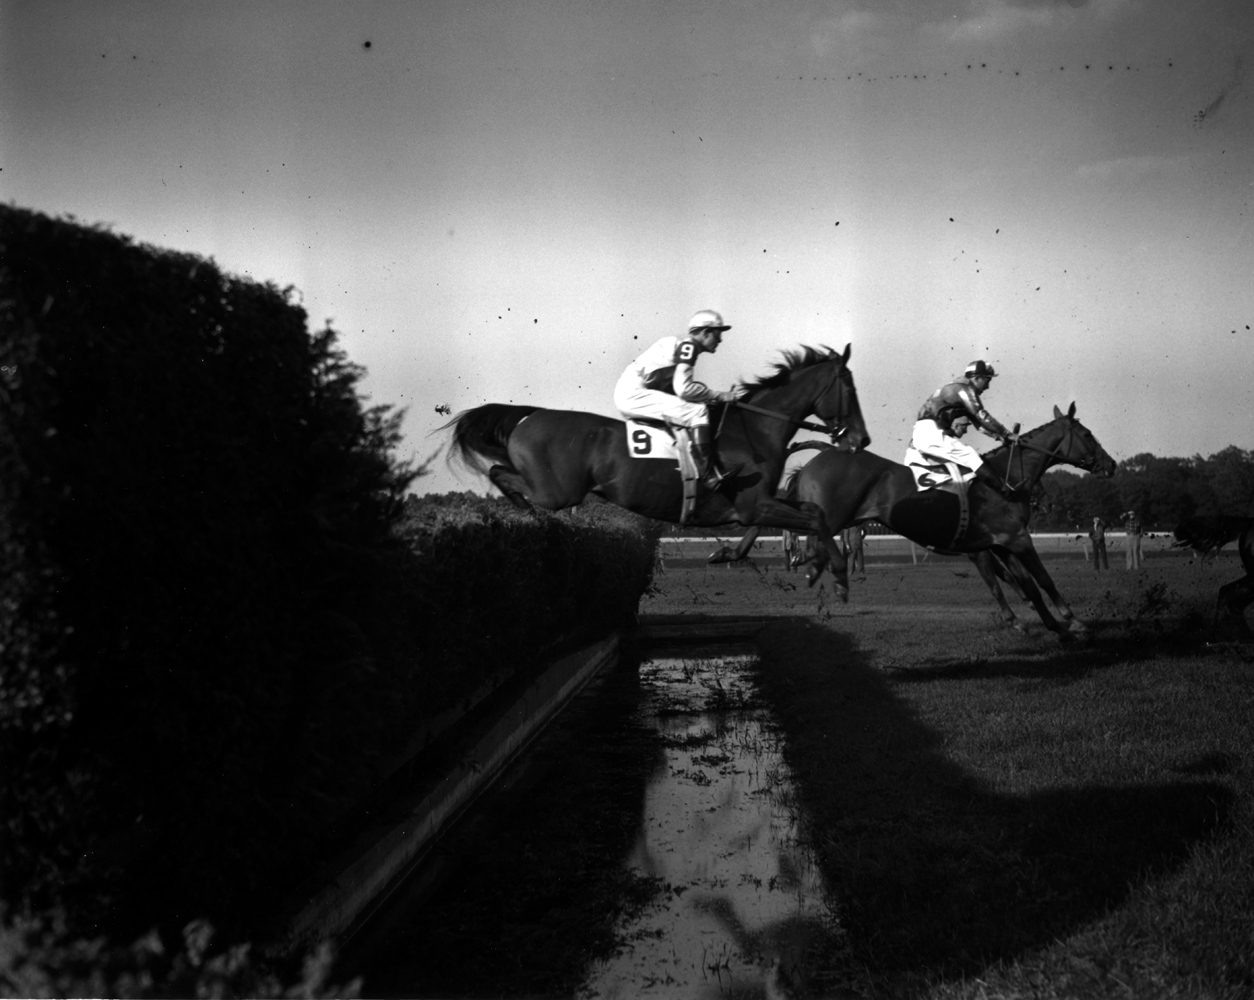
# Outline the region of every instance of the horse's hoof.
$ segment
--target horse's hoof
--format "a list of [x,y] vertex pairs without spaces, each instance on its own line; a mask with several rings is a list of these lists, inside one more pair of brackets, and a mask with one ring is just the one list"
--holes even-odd
[[836,595],[842,603],[848,603],[849,591],[847,586],[836,585],[835,590]]
[[1078,619],[1072,619],[1069,623],[1069,628],[1070,632],[1076,635],[1086,635],[1090,632],[1087,625]]
[[716,564],[730,561],[731,557],[731,552],[727,548],[723,548],[709,555],[707,562],[711,564]]

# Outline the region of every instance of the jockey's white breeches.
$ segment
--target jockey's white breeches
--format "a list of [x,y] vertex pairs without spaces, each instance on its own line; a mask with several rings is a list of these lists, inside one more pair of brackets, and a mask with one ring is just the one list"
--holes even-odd
[[710,424],[706,404],[687,401],[668,393],[640,387],[633,379],[622,379],[616,386],[613,399],[616,406],[626,419],[641,417],[664,421],[684,427],[696,427]]
[[957,464],[974,472],[983,464],[983,457],[973,448],[952,435],[944,432],[933,419],[921,419],[916,422],[913,428],[910,445],[924,455]]

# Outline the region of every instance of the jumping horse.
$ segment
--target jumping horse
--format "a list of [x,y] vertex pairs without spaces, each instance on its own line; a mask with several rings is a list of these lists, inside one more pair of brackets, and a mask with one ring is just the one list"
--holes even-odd
[[[958,486],[918,490],[910,468],[868,452],[845,454],[825,450],[799,470],[785,494],[800,501],[819,503],[833,529],[874,520],[941,555],[969,555],[1000,607],[1005,621],[1017,626],[1017,619],[1006,601],[997,578],[1002,575],[1034,607],[1044,624],[1061,636],[1086,630],[1058,591],[1034,547],[1028,528],[1031,492],[1046,470],[1057,464],[1066,464],[1111,477],[1116,464],[1076,416],[1074,402],[1065,414],[1055,407],[1054,420],[983,455],[985,461],[1021,499],[1009,499],[977,480],[967,486],[967,525],[961,532],[962,502]],[[806,575],[813,586],[831,557],[827,546],[817,552]],[[726,561],[747,550],[753,539],[746,538],[734,553],[718,552],[710,561]],[[1065,624],[1060,623],[1043,603],[1042,589]],[[835,576],[847,578],[847,572],[840,566]]]
[[[624,421],[586,412],[492,403],[461,412],[445,428],[453,428],[453,453],[486,476],[517,507],[559,510],[577,505],[590,493],[646,517],[678,524],[683,502],[683,486],[675,459],[634,457]],[[769,375],[744,384],[741,397],[734,403],[710,405],[710,414],[721,464],[733,474],[714,491],[702,489],[689,525],[704,526],[738,523],[813,533],[828,540],[834,558],[842,555],[831,540],[822,509],[817,503],[781,500],[775,496],[791,439],[800,427],[829,433],[838,450],[863,449],[870,443],[848,363],[851,352],[848,345],[842,353],[828,348],[805,347],[786,352]],[[838,595],[847,600],[847,576],[834,569]],[[818,416],[822,425],[806,422],[810,415]]]
[[1219,590],[1214,624],[1216,628],[1227,624],[1243,635],[1249,635],[1250,629],[1244,617],[1245,608],[1254,601],[1254,518],[1244,516],[1222,515],[1214,517],[1201,516],[1190,518],[1180,524],[1174,531],[1174,546],[1192,548],[1204,557],[1216,555],[1221,547],[1236,540],[1240,557],[1246,576],[1222,586]]

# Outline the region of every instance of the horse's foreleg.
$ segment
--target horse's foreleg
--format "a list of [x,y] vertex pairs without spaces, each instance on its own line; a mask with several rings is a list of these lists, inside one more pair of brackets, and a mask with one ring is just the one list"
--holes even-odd
[[508,466],[498,464],[491,467],[487,474],[490,480],[515,507],[526,510],[535,510],[534,506],[525,494],[526,484],[521,474]]
[[[750,523],[765,526],[786,528],[790,530],[814,535],[819,541],[819,552],[825,553],[835,580],[835,593],[841,601],[848,601],[848,579],[846,557],[828,526],[822,509],[817,503],[786,501],[777,498],[765,497],[759,500],[753,509]],[[817,581],[823,569],[820,562],[819,569],[808,572],[807,579],[812,586]]]
[[[1024,627],[1008,604],[1006,600],[999,581],[994,562],[995,557],[987,549],[977,553],[970,553],[969,557],[976,567],[999,607],[1003,621],[1022,632]],[[1017,580],[1014,585],[1018,587]]]
[[1088,632],[1088,626],[1075,616],[1073,611],[1058,590],[1036,550],[1032,547],[1019,554],[1018,557],[1049,599],[1070,631],[1083,634]]
[[757,538],[761,530],[759,526],[753,524],[741,539],[736,548],[732,550],[725,546],[722,547],[708,558],[708,563],[715,564],[730,562],[738,562],[744,559]]
[[[1065,641],[1071,638],[1070,632],[1049,611],[1037,582],[1037,578],[1028,566],[1029,560],[1024,558],[1028,549],[1018,553],[1008,550],[1002,556],[1002,560],[1008,572],[1016,579],[1046,627],[1058,634],[1060,640]],[[1044,578],[1048,581],[1048,574],[1044,573]],[[1045,572],[1042,565],[1041,572]],[[1036,561],[1039,566],[1039,557]]]

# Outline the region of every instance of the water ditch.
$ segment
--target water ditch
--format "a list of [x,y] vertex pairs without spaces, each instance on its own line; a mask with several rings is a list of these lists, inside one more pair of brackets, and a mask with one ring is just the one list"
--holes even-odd
[[443,837],[424,864],[350,943],[343,960],[347,971],[363,976],[365,996],[420,996],[741,997],[805,995],[812,963],[839,939],[818,871],[798,836],[803,822],[781,752],[781,737],[753,684],[755,652],[745,644],[629,650],[622,662],[590,684],[498,780],[492,794]]

